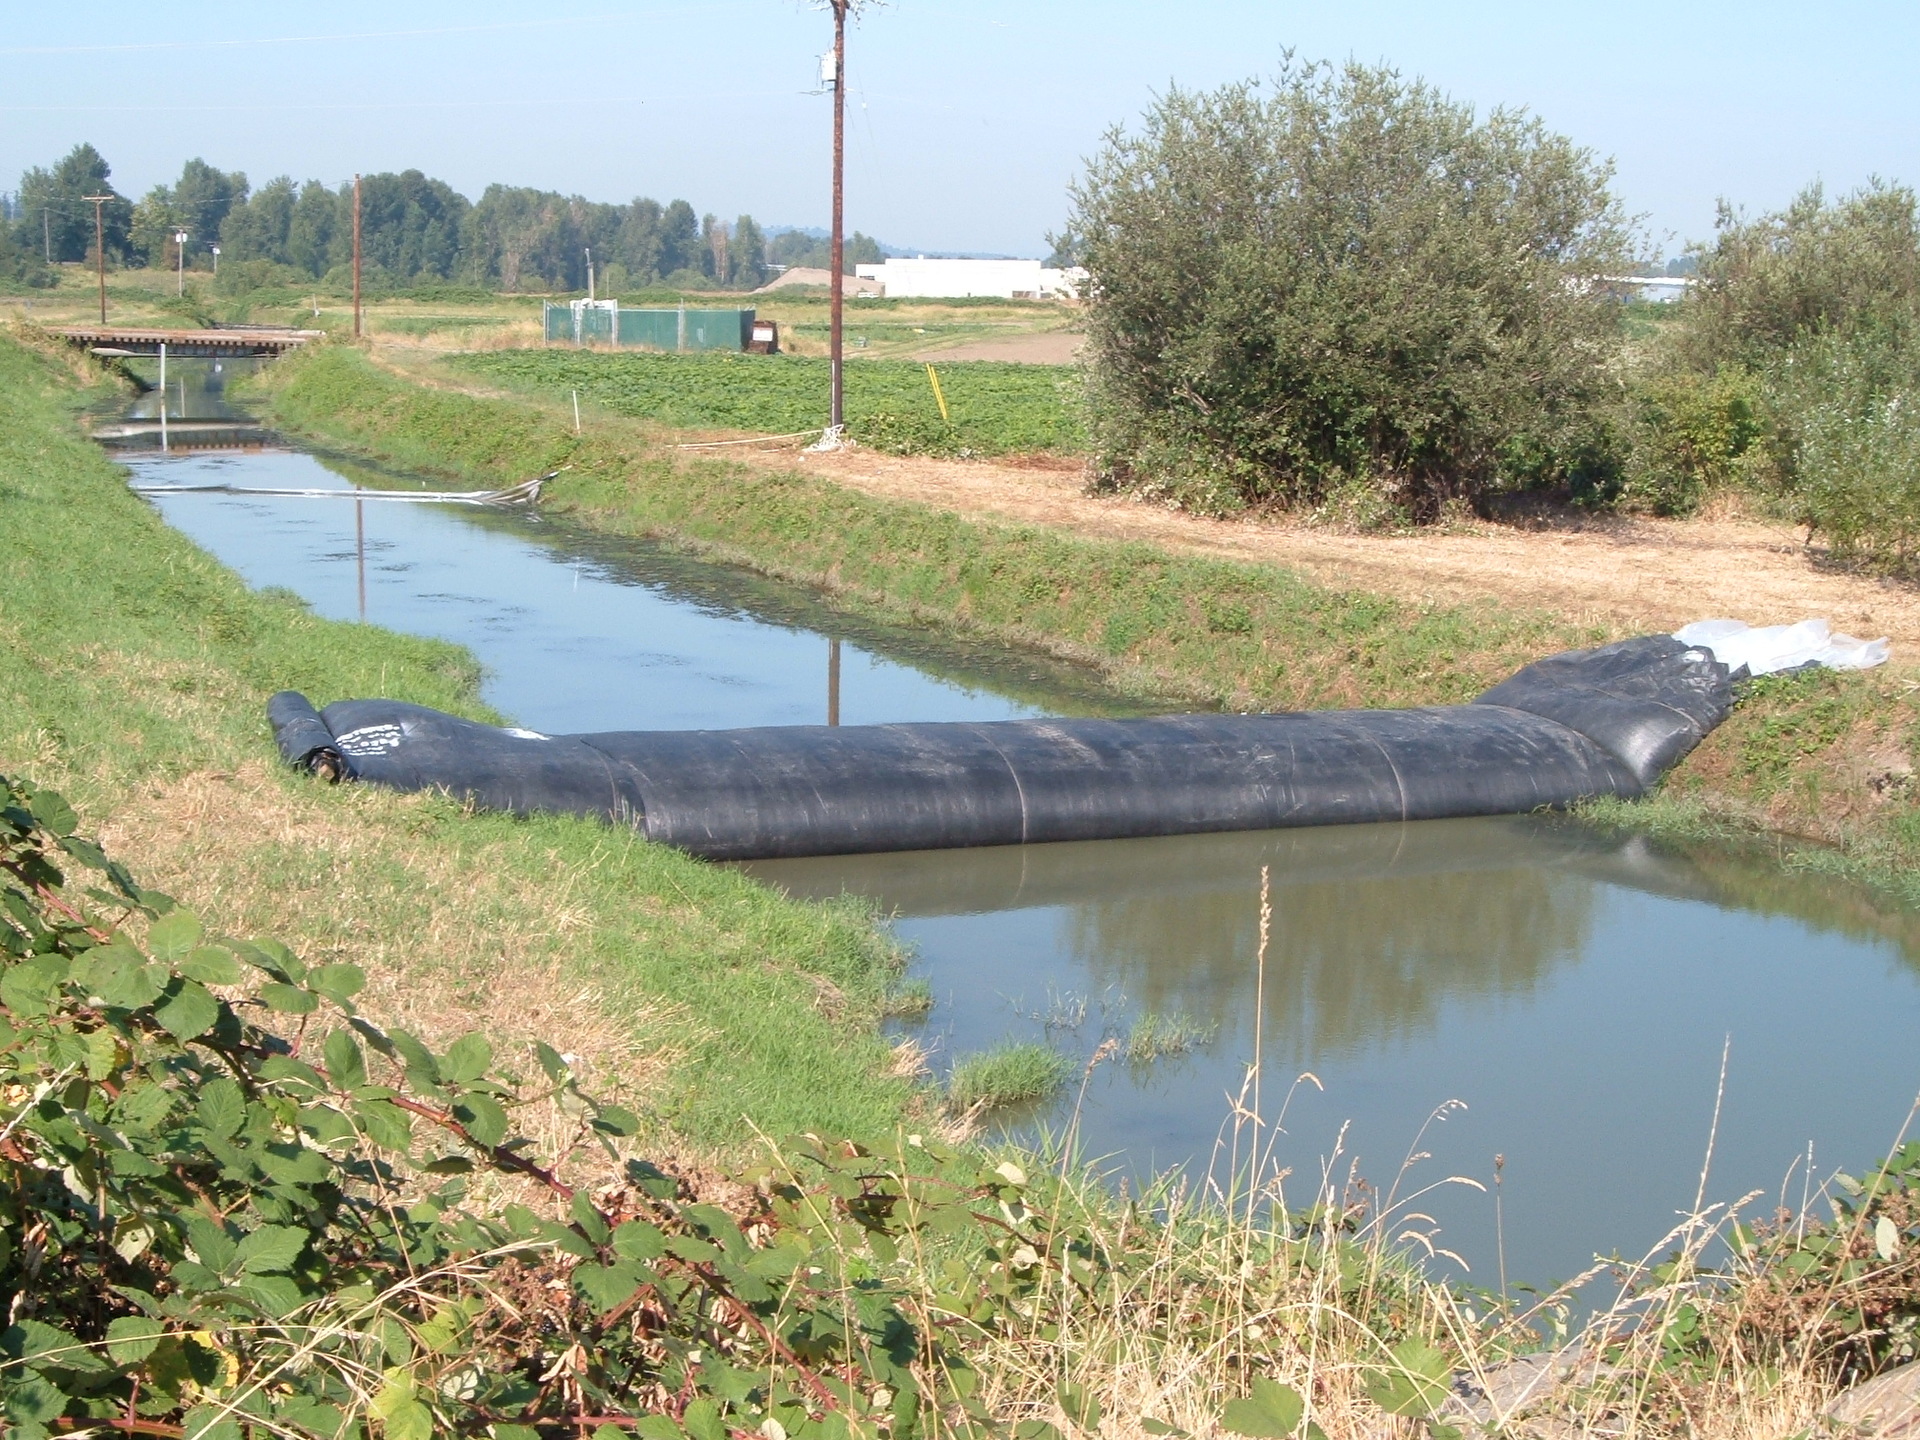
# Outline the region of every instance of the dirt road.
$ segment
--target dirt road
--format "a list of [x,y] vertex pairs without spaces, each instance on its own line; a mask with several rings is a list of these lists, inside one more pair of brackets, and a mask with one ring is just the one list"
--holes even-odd
[[911,358],[918,361],[937,363],[968,361],[997,361],[1049,365],[1071,364],[1086,341],[1083,334],[1070,331],[1047,331],[986,339],[916,352]]
[[903,458],[855,449],[831,455],[803,455],[791,450],[734,454],[756,465],[803,468],[861,491],[1111,538],[1140,539],[1235,559],[1286,565],[1333,585],[1443,602],[1473,598],[1556,610],[1626,631],[1669,630],[1691,620],[1728,615],[1758,625],[1824,616],[1838,629],[1866,638],[1890,636],[1897,668],[1920,667],[1920,594],[1910,587],[1822,569],[1793,529],[1746,520],[1659,521],[1600,517],[1556,528],[1528,529],[1486,523],[1439,533],[1374,537],[1262,520],[1208,520],[1129,500],[1087,496],[1077,463],[1002,464]]

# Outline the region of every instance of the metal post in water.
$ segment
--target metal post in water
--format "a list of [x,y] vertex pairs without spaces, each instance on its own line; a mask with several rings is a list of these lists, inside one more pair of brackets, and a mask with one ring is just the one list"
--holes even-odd
[[837,727],[840,722],[841,643],[838,638],[830,638],[828,658],[827,726]]
[[162,449],[164,454],[169,449],[167,424],[168,404],[167,365],[167,346],[163,341],[159,346],[160,369],[159,388]]

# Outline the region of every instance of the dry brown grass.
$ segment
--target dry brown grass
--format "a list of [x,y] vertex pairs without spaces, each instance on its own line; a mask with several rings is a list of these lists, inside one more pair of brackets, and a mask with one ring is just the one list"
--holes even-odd
[[570,898],[575,877],[562,872],[540,890],[502,880],[487,851],[408,843],[408,819],[422,804],[368,792],[341,792],[323,807],[298,799],[257,759],[230,771],[203,770],[179,777],[132,799],[108,823],[102,835],[112,852],[140,856],[144,879],[239,933],[274,933],[312,962],[350,961],[364,967],[369,981],[360,1003],[377,1022],[411,1029],[438,1046],[476,1029],[507,1051],[523,1050],[537,1039],[561,1036],[592,1085],[614,1081],[622,1092],[642,1099],[671,1069],[675,1060],[664,1013],[610,1005],[596,987],[568,974],[559,957],[592,922],[591,913]]

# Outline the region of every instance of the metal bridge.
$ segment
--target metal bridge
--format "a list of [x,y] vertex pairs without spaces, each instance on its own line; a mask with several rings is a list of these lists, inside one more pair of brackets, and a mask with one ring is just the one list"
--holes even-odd
[[158,329],[105,326],[50,327],[49,332],[104,356],[157,356],[163,353],[176,358],[228,358],[277,356],[324,337],[325,331],[241,326],[218,328]]

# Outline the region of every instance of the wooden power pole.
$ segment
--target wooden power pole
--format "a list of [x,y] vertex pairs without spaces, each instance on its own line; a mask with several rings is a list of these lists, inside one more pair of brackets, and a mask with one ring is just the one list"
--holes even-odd
[[843,208],[844,194],[845,38],[846,18],[853,0],[831,0],[835,24],[832,79],[834,114],[833,128],[830,311],[830,437],[838,442],[844,421],[843,329],[844,281],[844,239]]
[[82,197],[94,205],[96,224],[96,252],[98,283],[99,323],[104,326],[107,320],[107,305],[105,281],[103,223],[103,205],[115,197],[109,194]]
[[353,336],[357,341],[362,336],[362,238],[361,177],[356,173],[353,190]]

